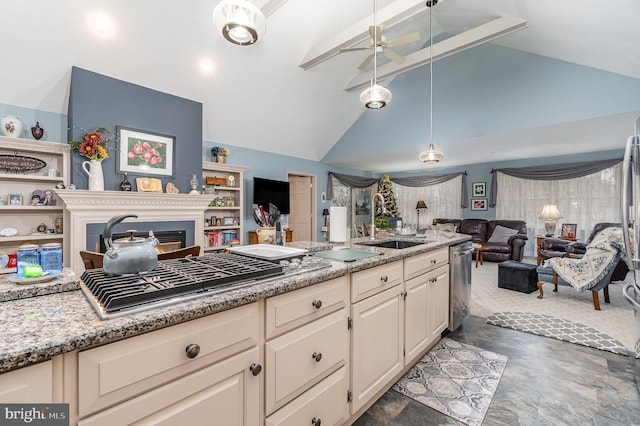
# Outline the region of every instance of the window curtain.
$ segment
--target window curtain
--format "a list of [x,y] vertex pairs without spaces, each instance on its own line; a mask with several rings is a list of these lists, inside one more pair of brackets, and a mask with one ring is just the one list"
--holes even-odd
[[328,172],[328,179],[326,191],[327,197],[328,200],[332,200],[334,195],[333,190],[333,178],[336,178],[339,182],[345,186],[352,188],[366,188],[374,184],[378,183],[379,179],[375,178],[368,178],[350,175],[336,173],[334,172]]
[[523,253],[527,256],[536,256],[536,235],[544,235],[544,220],[538,218],[544,204],[556,204],[563,218],[557,220],[556,230],[558,234],[563,223],[577,223],[577,238],[584,242],[597,222],[621,222],[620,199],[622,180],[622,160],[611,160],[608,168],[581,177],[549,180],[536,180],[495,173],[493,178],[496,186],[496,219],[517,219],[527,221],[528,240]]
[[547,165],[517,168],[505,168],[492,170],[492,175],[491,189],[489,203],[489,207],[496,207],[497,196],[498,196],[497,172],[507,175],[524,179],[539,180],[560,180],[578,178],[593,174],[602,171],[622,162],[622,159],[613,159],[590,162],[583,162],[552,165]]
[[[415,225],[419,229],[428,228],[435,217],[462,218],[462,203],[456,200],[467,200],[466,192],[465,173],[457,173],[446,179],[439,177],[432,177],[438,179],[432,179],[428,177],[396,178],[391,178],[398,208],[404,224]],[[420,211],[418,224],[418,214],[415,206],[420,199],[425,201],[427,208]],[[427,185],[417,185],[426,182],[433,182]],[[408,183],[408,185],[401,184],[400,182]]]
[[393,183],[407,187],[424,187],[436,185],[447,182],[461,175],[461,187],[459,192],[460,196],[460,208],[468,208],[468,201],[466,179],[466,172],[458,172],[460,173],[455,173],[433,176],[421,176],[403,177],[389,178]]

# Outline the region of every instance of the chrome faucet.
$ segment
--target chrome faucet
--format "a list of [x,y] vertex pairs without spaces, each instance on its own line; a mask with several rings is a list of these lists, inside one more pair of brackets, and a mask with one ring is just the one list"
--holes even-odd
[[388,213],[387,212],[385,205],[385,201],[383,195],[380,193],[375,193],[375,194],[372,199],[371,210],[371,221],[370,230],[371,240],[375,240],[376,227],[375,224],[375,205],[376,197],[378,197],[379,195],[382,205],[382,214]]

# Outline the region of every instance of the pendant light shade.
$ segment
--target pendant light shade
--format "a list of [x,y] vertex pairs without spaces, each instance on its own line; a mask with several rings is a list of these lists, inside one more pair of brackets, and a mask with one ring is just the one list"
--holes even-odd
[[361,93],[360,98],[361,103],[366,107],[372,109],[379,109],[383,107],[389,103],[392,97],[391,92],[386,88],[378,84],[373,84],[372,86],[366,89]]
[[426,5],[430,8],[429,15],[429,47],[430,51],[429,72],[429,95],[430,99],[429,112],[429,149],[420,153],[419,158],[421,161],[427,164],[434,164],[440,161],[443,157],[442,152],[435,150],[433,142],[433,48],[432,25],[432,8],[437,4],[438,0],[427,0]]
[[421,161],[427,164],[434,164],[440,161],[443,157],[442,152],[435,150],[434,145],[430,143],[428,150],[421,153],[419,157]]
[[[388,104],[392,97],[390,90],[378,84],[377,79],[377,60],[378,44],[374,48],[373,60],[374,58],[373,76],[370,87],[363,91],[360,96],[360,102],[366,107],[370,109],[378,109],[382,108]],[[373,36],[374,44],[376,44],[378,39],[377,12],[377,1],[374,0],[374,31]]]
[[262,36],[266,29],[266,20],[264,15],[259,8],[247,0],[224,0],[216,6],[213,12],[213,22],[221,33],[223,37],[232,43],[239,45],[250,45],[256,43]]

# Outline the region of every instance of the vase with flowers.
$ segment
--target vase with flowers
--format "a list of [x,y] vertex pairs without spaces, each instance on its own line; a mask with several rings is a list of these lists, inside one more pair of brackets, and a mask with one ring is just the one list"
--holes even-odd
[[80,155],[90,160],[82,162],[82,168],[88,176],[89,180],[88,189],[99,191],[104,190],[104,179],[102,167],[102,161],[109,158],[106,146],[112,138],[111,132],[107,128],[102,127],[86,132],[80,128],[82,132],[81,139],[77,141],[68,141],[73,150],[79,152]]

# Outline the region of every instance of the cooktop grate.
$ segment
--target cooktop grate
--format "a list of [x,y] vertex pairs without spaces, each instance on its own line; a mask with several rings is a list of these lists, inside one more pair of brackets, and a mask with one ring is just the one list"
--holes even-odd
[[116,312],[152,304],[154,307],[159,302],[210,291],[220,290],[261,279],[283,274],[283,266],[273,263],[237,255],[222,253],[218,254],[160,261],[156,269],[145,273],[125,275],[108,275],[101,269],[86,270],[81,277],[81,287],[102,318]]

